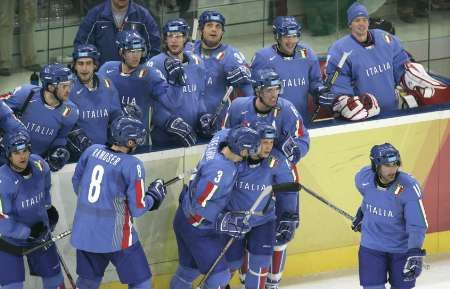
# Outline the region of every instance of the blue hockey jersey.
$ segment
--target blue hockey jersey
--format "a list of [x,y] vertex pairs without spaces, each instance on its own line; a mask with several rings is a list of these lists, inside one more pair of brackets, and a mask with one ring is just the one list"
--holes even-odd
[[43,89],[37,86],[27,84],[16,88],[11,97],[5,100],[6,104],[14,111],[16,112],[21,110],[31,90],[33,90],[33,95],[21,117],[21,120],[29,133],[31,140],[32,152],[43,156],[51,149],[56,147],[65,146],[67,142],[66,137],[77,121],[79,116],[78,108],[72,102],[68,100],[55,107],[51,107],[44,102]]
[[104,145],[94,144],[84,151],[76,167],[72,180],[73,188],[78,197],[77,206],[74,219],[71,238],[71,244],[78,249],[90,252],[102,253],[113,252],[128,248],[138,240],[138,235],[133,225],[133,218],[141,216],[153,206],[153,198],[145,194],[145,170],[142,162],[134,156],[113,151]]
[[3,165],[0,169],[0,235],[2,239],[12,244],[20,246],[28,246],[33,244],[25,240],[30,236],[30,228],[34,223],[43,222],[49,229],[49,222],[47,214],[47,210],[51,205],[51,198],[50,194],[51,182],[51,175],[50,170],[46,162],[38,155],[31,154],[29,158],[29,165],[31,169],[31,176],[23,176],[11,169],[9,165]]
[[107,133],[109,123],[118,116],[122,114],[122,109],[117,90],[110,80],[101,76],[96,74],[94,77],[95,84],[95,88],[91,90],[89,89],[77,79],[74,83],[74,86],[70,92],[69,99],[76,104],[79,110],[79,118],[77,123],[77,127],[81,127],[91,141],[96,144],[105,144],[107,141]]
[[363,197],[361,208],[364,214],[362,226],[362,232],[361,245],[371,249],[392,253],[404,253],[409,249],[422,247],[428,225],[424,208],[422,201],[423,195],[420,186],[412,176],[401,171],[396,179],[391,185],[386,188],[382,188],[376,185],[375,174],[369,165],[361,169],[355,177],[355,185]]
[[[289,182],[298,182],[298,176],[295,165],[291,164],[282,153],[275,149],[273,149],[269,157],[262,160],[259,164],[251,165],[247,162],[242,162],[242,167],[232,191],[230,200],[226,207],[226,211],[243,212],[248,212],[260,194],[267,186]],[[282,212],[298,213],[298,192],[288,192],[284,193],[280,193],[274,196],[269,195],[262,200],[255,212],[265,214],[261,215],[252,215],[249,220],[250,226],[258,226],[276,218],[276,214],[281,216]],[[275,203],[274,198],[276,198],[276,211],[275,208]]]
[[308,94],[312,94],[316,92],[320,86],[323,86],[318,59],[313,50],[304,44],[298,44],[292,57],[286,57],[277,52],[276,44],[269,47],[263,48],[256,52],[251,64],[252,73],[263,68],[273,68],[280,76],[283,86],[283,92],[280,96],[287,99],[292,102],[305,121],[309,122],[311,115],[308,109]]
[[167,98],[167,94],[172,95],[178,93],[172,91],[172,87],[168,85],[164,76],[161,71],[153,67],[149,67],[144,64],[141,65],[130,74],[121,73],[121,61],[111,61],[102,65],[98,73],[112,80],[118,91],[120,100],[123,105],[128,104],[136,105],[143,111],[143,117],[142,121],[150,132],[150,123],[155,126],[164,128],[166,123],[171,117],[170,113],[160,100]]
[[25,128],[21,121],[16,118],[9,106],[5,104],[3,100],[0,100],[0,129],[4,130],[7,134],[8,133],[14,132],[20,130],[25,130]]
[[[186,84],[182,86],[171,85],[171,90],[166,94],[160,100],[174,117],[180,117],[196,131],[200,130],[199,117],[207,111],[204,104],[206,77],[204,63],[199,57],[191,53],[185,53],[184,56],[187,61],[183,65],[186,76]],[[153,148],[170,148],[183,146],[179,139],[172,134],[167,133],[166,129],[159,127],[155,127],[151,133]],[[164,67],[164,62],[169,56],[165,53],[161,53],[147,61],[147,66],[157,68],[167,77],[167,73]],[[159,113],[156,109],[155,113]]]
[[304,157],[308,153],[310,140],[308,131],[304,125],[302,118],[291,102],[283,98],[278,98],[278,107],[265,114],[257,113],[254,104],[256,96],[251,97],[241,97],[234,100],[229,108],[224,120],[224,126],[232,128],[238,125],[251,126],[256,126],[257,123],[265,123],[271,125],[276,128],[277,134],[275,141],[275,147],[281,150],[282,143],[286,136],[290,135],[293,137],[300,149],[301,155],[300,157]]
[[376,97],[382,114],[389,111],[395,110],[397,106],[395,94],[395,86],[400,80],[405,71],[404,64],[409,61],[409,57],[398,38],[384,31],[377,29],[369,30],[374,42],[372,46],[364,47],[350,35],[345,36],[337,41],[329,48],[327,62],[326,70],[328,77],[332,76],[344,52],[351,52],[346,61],[339,76],[330,91],[338,95],[360,95],[364,93],[371,93]]
[[184,213],[189,223],[201,229],[214,229],[216,220],[219,213],[224,209],[230,198],[230,194],[236,181],[238,171],[240,167],[240,163],[236,163],[230,160],[226,159],[220,151],[220,144],[225,141],[230,130],[225,129],[216,133],[208,145],[202,158],[199,162],[196,168],[187,187],[185,187],[181,193],[181,205]]
[[[208,54],[203,50],[201,48],[201,41],[199,40],[194,43],[187,43],[185,47],[185,51],[194,53],[202,58],[205,64],[206,69],[207,79],[205,98],[204,102],[208,113],[214,113],[219,105],[229,85],[226,79],[227,73],[241,66],[248,66],[245,59],[244,55],[235,48],[227,44],[220,44],[216,49],[208,50]],[[253,94],[253,89],[251,83],[249,82],[238,86],[244,96],[249,96]]]

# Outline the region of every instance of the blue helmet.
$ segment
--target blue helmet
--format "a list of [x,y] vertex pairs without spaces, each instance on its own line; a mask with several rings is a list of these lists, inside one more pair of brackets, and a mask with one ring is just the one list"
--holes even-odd
[[370,153],[370,157],[372,165],[372,170],[376,171],[377,166],[381,165],[392,164],[397,164],[399,167],[401,164],[401,160],[399,151],[393,146],[392,145],[388,143],[383,143],[385,144],[377,145],[373,146]]
[[144,39],[137,31],[133,30],[127,30],[121,32],[118,37],[117,43],[119,50],[134,50],[141,49],[144,51],[143,56],[145,56],[147,52],[147,45]]
[[168,32],[179,32],[183,33],[183,35],[187,36],[189,32],[190,28],[186,21],[184,19],[180,18],[173,20],[169,20],[163,27],[163,36],[166,37]]
[[283,36],[288,36],[295,35],[300,38],[301,27],[294,17],[290,16],[277,16],[274,21],[272,28],[273,28],[273,34],[277,36],[277,38],[279,38]]
[[220,13],[216,11],[206,10],[199,16],[199,21],[198,19],[200,29],[202,29],[207,22],[217,22],[221,24],[222,26],[222,30],[225,31],[224,27],[225,25],[225,20],[224,16]]
[[120,116],[113,121],[111,125],[111,131],[110,140],[112,144],[123,146],[127,146],[129,140],[135,141],[137,145],[141,145],[145,143],[145,141],[147,134],[144,124],[140,120],[127,116]]
[[264,69],[257,70],[254,76],[253,83],[253,87],[258,89],[263,88],[278,86],[282,87],[282,84],[281,79],[277,72],[272,68],[262,68]]
[[95,46],[91,44],[84,44],[77,46],[74,50],[73,54],[72,54],[74,63],[77,59],[82,58],[92,58],[97,64],[98,60],[99,62],[100,54]]
[[43,68],[40,73],[40,79],[44,88],[47,88],[48,85],[58,85],[60,82],[73,81],[74,77],[70,69],[63,65],[64,64],[55,63],[53,64],[49,64],[43,67]]
[[261,139],[275,139],[276,137],[276,128],[273,126],[269,124],[265,123],[257,123],[255,127],[255,128],[259,135]]
[[11,154],[13,152],[22,150],[27,149],[31,152],[31,142],[30,138],[28,134],[25,130],[20,130],[20,131],[6,135],[4,141],[5,153],[8,158]]
[[229,133],[227,140],[228,146],[233,153],[239,155],[242,150],[247,150],[250,155],[257,154],[260,143],[260,137],[257,131],[251,128],[243,126],[239,126],[232,129]]

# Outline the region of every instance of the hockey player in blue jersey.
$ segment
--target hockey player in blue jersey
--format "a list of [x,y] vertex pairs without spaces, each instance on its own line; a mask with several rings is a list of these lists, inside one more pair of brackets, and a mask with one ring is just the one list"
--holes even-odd
[[278,96],[283,92],[282,82],[278,74],[271,68],[265,68],[255,72],[253,76],[255,92],[256,96],[248,97],[243,97],[235,99],[230,106],[223,122],[225,127],[233,127],[237,125],[251,126],[257,123],[264,123],[269,124],[275,127],[277,131],[277,136],[275,142],[275,147],[282,151],[291,162],[296,163],[308,153],[310,140],[308,131],[304,125],[302,117],[291,102]]
[[[168,98],[167,95],[177,95],[183,93],[169,86],[162,72],[156,68],[148,66],[142,63],[146,54],[146,44],[143,38],[135,31],[123,31],[119,38],[119,48],[122,61],[113,61],[107,62],[100,67],[99,74],[111,79],[118,91],[123,106],[128,104],[138,106],[143,113],[141,121],[145,124],[148,131],[150,131],[150,121],[152,126],[157,127],[168,132],[176,138],[185,146],[190,146],[196,144],[197,140],[197,136],[191,126],[180,117],[172,116],[168,108],[165,107],[163,100]],[[146,151],[146,147],[139,149]],[[149,141],[145,142],[148,146]]]
[[361,169],[355,177],[355,184],[363,199],[352,226],[353,231],[361,231],[361,242],[359,252],[359,270],[360,284],[365,289],[385,289],[385,284],[388,280],[392,288],[414,288],[415,280],[420,274],[422,270],[422,260],[426,253],[422,248],[426,231],[428,226],[424,207],[422,202],[423,196],[420,186],[414,177],[399,170],[401,163],[399,151],[389,143],[373,146],[370,153],[371,165]]
[[[212,115],[206,113],[206,109],[204,103],[206,79],[206,74],[203,60],[191,52],[185,52],[184,47],[188,40],[189,27],[184,19],[169,20],[163,27],[163,36],[165,47],[165,52],[159,54],[150,59],[147,63],[148,66],[157,68],[163,73],[173,91],[180,91],[176,94],[172,94],[168,93],[166,98],[160,99],[170,111],[172,115],[182,118],[188,124],[201,136],[205,138],[210,138],[212,133],[210,126]],[[151,132],[153,148],[163,148],[178,147],[183,145],[174,136],[170,134],[163,127],[155,127]]]
[[244,55],[235,48],[222,42],[222,38],[225,30],[225,18],[220,12],[206,10],[199,17],[199,30],[201,34],[201,39],[187,45],[185,49],[198,55],[204,60],[206,69],[207,77],[205,104],[208,113],[215,113],[229,85],[239,89],[242,95],[248,96],[253,94],[250,79],[251,75],[246,62]]
[[79,113],[79,117],[74,130],[68,135],[69,149],[72,159],[77,160],[83,151],[93,143],[98,144],[105,144],[107,140],[108,127],[113,120],[122,114],[122,109],[117,90],[110,80],[96,73],[98,64],[99,54],[95,46],[89,44],[76,47],[73,53],[73,69],[77,76],[72,89],[69,95],[69,99],[78,106]]
[[293,103],[302,116],[304,121],[307,123],[311,120],[311,116],[308,110],[308,94],[315,95],[319,94],[325,87],[323,86],[319,63],[317,57],[312,49],[303,43],[299,43],[301,32],[301,27],[297,22],[295,18],[291,16],[277,16],[273,25],[273,32],[276,43],[269,47],[262,48],[256,52],[251,64],[252,74],[263,68],[271,67],[278,73],[283,83],[283,92],[280,96],[287,99]]
[[5,100],[6,103],[24,124],[30,135],[33,153],[38,154],[45,158],[53,172],[62,168],[69,159],[70,154],[65,147],[67,142],[66,137],[78,119],[78,109],[72,102],[68,100],[69,93],[72,86],[73,76],[70,69],[61,64],[47,64],[40,72],[41,87],[33,85],[25,85],[17,87],[13,92],[11,97]]
[[331,87],[331,91],[319,97],[319,104],[329,107],[342,118],[350,121],[361,120],[396,110],[398,105],[395,93],[395,86],[400,83],[410,89],[421,91],[425,97],[432,97],[436,89],[446,88],[441,83],[429,76],[420,64],[410,62],[410,58],[397,37],[387,32],[377,29],[368,29],[368,11],[362,4],[355,2],[347,9],[347,16],[351,34],[343,37],[331,45],[328,52],[326,71],[329,78],[332,78],[341,61],[345,61],[335,83]]
[[[180,197],[180,204],[177,210],[173,224],[178,247],[179,263],[177,270],[170,283],[170,289],[190,289],[195,278],[200,274],[206,274],[222,250],[227,240],[221,236],[225,234],[237,238],[243,236],[250,228],[244,221],[245,214],[229,212],[225,210],[232,189],[240,171],[241,161],[246,157],[257,153],[260,143],[260,138],[257,132],[250,128],[244,127],[239,127],[231,129],[225,129],[216,133],[208,145],[203,157],[198,164],[189,184],[182,191]],[[206,280],[203,289],[223,288],[231,278],[227,262],[222,258]]]
[[9,107],[3,100],[0,100],[0,134],[3,133],[9,133],[16,132],[20,130],[25,130],[25,128],[21,121],[17,119],[13,112]]
[[[275,194],[276,204],[271,195],[262,200],[256,211],[261,214],[250,215],[249,222],[251,229],[246,235],[244,239],[236,240],[227,252],[227,260],[230,264],[231,269],[235,270],[240,267],[244,257],[244,251],[247,250],[246,260],[243,265],[244,269],[242,273],[246,272],[245,281],[245,288],[264,288],[271,262],[274,245],[284,245],[292,239],[299,222],[298,196],[297,192]],[[255,201],[266,187],[271,185],[299,181],[295,166],[279,151],[273,148],[276,131],[271,125],[259,124],[256,128],[261,138],[261,150],[256,158],[249,158],[244,162],[242,172],[238,176],[229,201],[226,207],[226,211],[241,212],[249,211]],[[281,216],[277,223],[276,216]]]
[[92,289],[99,288],[105,269],[110,262],[115,266],[121,282],[134,289],[147,289],[151,287],[151,274],[146,257],[133,224],[133,219],[140,216],[149,211],[158,209],[166,194],[166,189],[161,179],[154,180],[145,192],[145,171],[143,163],[135,157],[129,154],[146,139],[146,130],[141,121],[124,115],[114,120],[111,126],[110,145],[94,144],[83,153],[76,167],[72,180],[73,188],[78,198],[71,236],[71,243],[77,250],[77,289]]
[[[22,289],[25,276],[24,258],[22,254],[24,250],[36,246],[49,239],[51,230],[55,227],[58,220],[58,212],[52,204],[50,195],[51,175],[48,164],[39,156],[31,153],[30,139],[27,133],[22,131],[5,135],[5,148],[8,162],[0,168],[0,287],[4,289]],[[39,249],[26,256],[31,275],[42,277],[43,289],[64,289],[64,282],[55,245],[53,245],[47,249]]]

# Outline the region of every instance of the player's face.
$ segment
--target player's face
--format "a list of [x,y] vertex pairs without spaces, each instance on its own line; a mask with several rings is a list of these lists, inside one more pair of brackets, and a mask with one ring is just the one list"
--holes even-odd
[[367,37],[367,34],[369,25],[368,18],[364,17],[357,17],[352,21],[350,25],[351,33],[353,36],[359,40],[359,39]]
[[142,49],[134,49],[132,50],[126,50],[123,54],[124,61],[126,65],[130,68],[136,68],[139,64],[144,52],[143,51]]
[[259,156],[261,158],[267,158],[270,154],[273,148],[274,142],[274,140],[272,139],[263,139],[261,140]]
[[62,82],[58,83],[56,94],[57,94],[57,98],[60,100],[65,101],[68,99],[69,94],[72,87],[72,81],[64,81],[66,82]]
[[112,4],[115,5],[113,6],[119,9],[124,8],[128,6],[129,0],[112,0]]
[[292,55],[293,54],[297,44],[299,41],[299,37],[298,39],[297,35],[289,35],[287,36],[282,36],[278,41],[278,45],[281,52],[288,55]]
[[217,46],[220,42],[222,38],[224,32],[221,24],[217,22],[212,21],[205,23],[205,24],[202,31],[202,39],[205,44],[209,47],[213,47]]
[[187,37],[180,32],[168,32],[166,38],[166,43],[168,51],[173,55],[178,55],[182,53],[184,48],[184,45],[187,39]]
[[269,108],[273,108],[276,107],[277,103],[278,97],[281,91],[281,87],[279,86],[273,86],[271,87],[263,88],[258,92],[263,104]]
[[20,172],[26,169],[26,168],[28,164],[28,160],[30,155],[30,151],[28,149],[25,149],[21,150],[12,152],[10,157],[9,158],[11,166],[14,170]]
[[378,175],[380,182],[384,184],[388,184],[394,181],[396,177],[399,167],[397,163],[392,163],[390,164],[383,164],[378,167]]
[[78,77],[82,83],[87,83],[91,81],[93,77],[96,66],[94,60],[91,58],[80,58],[76,60],[75,65],[75,69]]

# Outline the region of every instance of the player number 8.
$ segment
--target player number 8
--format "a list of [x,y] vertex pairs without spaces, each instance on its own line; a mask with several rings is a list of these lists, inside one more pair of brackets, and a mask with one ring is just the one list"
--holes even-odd
[[92,171],[91,180],[89,187],[88,196],[88,200],[90,203],[94,203],[99,200],[98,199],[100,195],[101,189],[100,185],[101,185],[102,180],[104,172],[104,168],[100,165],[96,165]]

